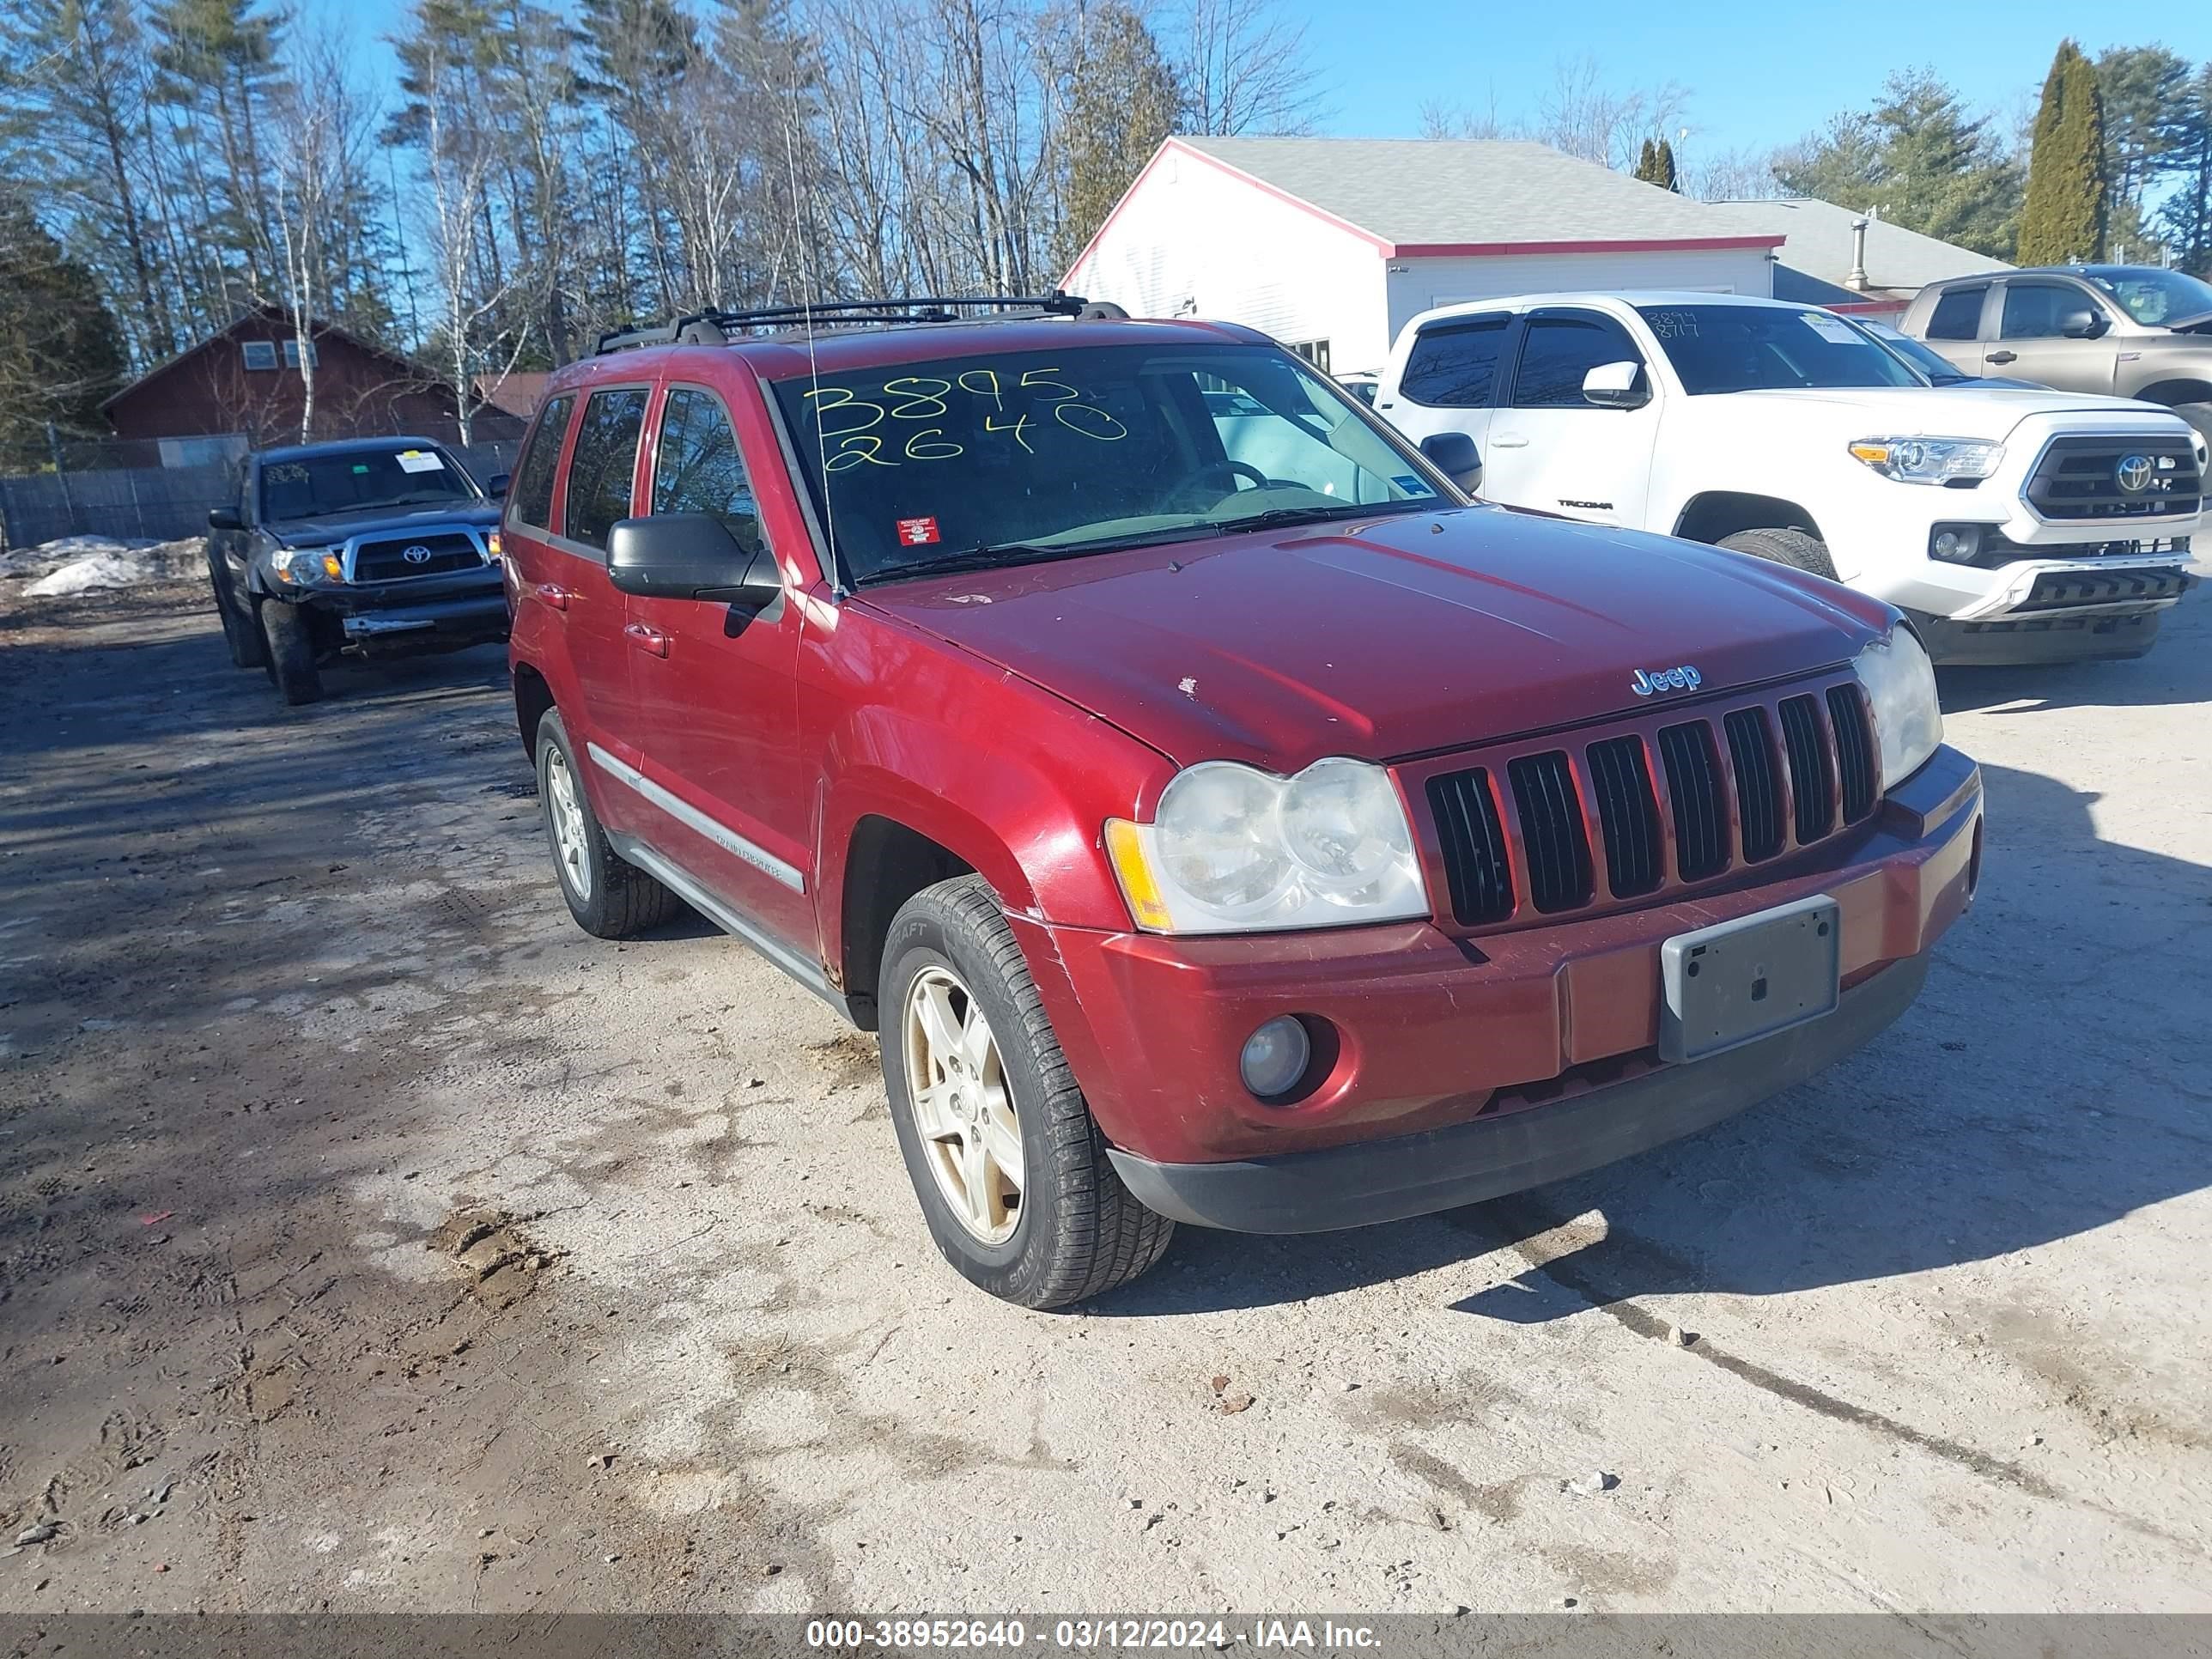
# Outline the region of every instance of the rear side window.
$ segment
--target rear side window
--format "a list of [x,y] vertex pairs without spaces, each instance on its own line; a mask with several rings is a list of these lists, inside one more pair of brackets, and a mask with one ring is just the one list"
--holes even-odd
[[543,410],[514,475],[510,489],[510,515],[514,522],[539,528],[550,528],[550,511],[556,470],[574,400],[573,394],[564,394],[550,401]]
[[705,514],[720,520],[741,546],[757,550],[762,545],[756,499],[729,417],[718,397],[702,388],[679,386],[671,389],[665,405],[655,457],[652,509],[653,514]]
[[1948,290],[1938,299],[1926,331],[1926,338],[1970,341],[1976,338],[1986,285]]
[[1528,325],[1514,381],[1512,405],[1520,408],[1594,408],[1583,397],[1583,383],[1589,369],[1617,362],[1642,362],[1641,355],[1624,329],[1612,319],[1591,313],[1568,317],[1535,317]]
[[1498,316],[1431,325],[1421,331],[1413,345],[1401,382],[1401,394],[1415,402],[1432,407],[1486,407],[1492,400],[1508,318]]
[[593,392],[584,408],[570,464],[565,505],[565,533],[569,539],[603,550],[613,524],[630,514],[633,477],[647,397],[645,388],[618,388]]

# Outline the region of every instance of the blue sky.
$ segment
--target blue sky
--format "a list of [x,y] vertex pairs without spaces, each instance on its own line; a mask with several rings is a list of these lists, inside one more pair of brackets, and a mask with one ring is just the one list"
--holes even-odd
[[[2123,8],[2075,0],[1946,0],[1815,11],[1784,0],[1578,0],[1577,4],[1475,4],[1459,0],[1278,0],[1285,16],[1306,21],[1314,58],[1327,80],[1333,112],[1324,130],[1348,136],[1415,136],[1420,106],[1430,100],[1498,106],[1503,115],[1534,114],[1561,59],[1589,55],[1616,89],[1678,82],[1689,91],[1687,157],[1790,143],[1821,125],[1832,112],[1871,103],[1893,70],[1926,64],[1958,87],[1971,103],[2008,124],[2029,107],[2059,40],[2071,33],[2093,52],[2109,46],[2162,43],[2194,61],[2212,59],[2212,7],[2182,5],[2153,9],[2136,24]],[[343,26],[388,84],[392,57],[379,40],[404,13],[403,0],[306,0],[304,23]],[[1155,13],[1169,14],[1176,0],[1154,0]]]

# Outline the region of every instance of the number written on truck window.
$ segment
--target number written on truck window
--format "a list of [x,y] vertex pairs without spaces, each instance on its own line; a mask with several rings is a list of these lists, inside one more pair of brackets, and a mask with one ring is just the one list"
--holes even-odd
[[702,388],[678,386],[668,392],[655,454],[653,514],[707,514],[720,520],[740,545],[753,550],[762,545],[756,498],[732,424],[718,397]]
[[644,388],[617,388],[594,392],[583,410],[570,465],[564,510],[566,535],[571,539],[602,550],[613,524],[630,514],[634,470],[648,393]]
[[512,482],[509,512],[514,523],[550,530],[553,488],[559,455],[574,404],[573,394],[564,394],[550,400],[543,410]]

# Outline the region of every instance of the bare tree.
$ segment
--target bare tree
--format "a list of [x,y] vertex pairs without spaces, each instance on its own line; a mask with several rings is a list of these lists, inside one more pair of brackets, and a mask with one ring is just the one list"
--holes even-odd
[[1680,124],[1690,101],[1688,90],[1672,82],[1648,89],[1617,89],[1607,85],[1597,59],[1586,54],[1556,64],[1553,86],[1540,104],[1532,136],[1569,155],[1624,172],[1632,168],[1643,140],[1685,136]]
[[1218,136],[1310,133],[1325,114],[1323,90],[1312,63],[1304,25],[1284,20],[1273,0],[1187,0],[1176,70],[1185,94],[1187,118],[1199,133]]
[[1421,137],[1430,139],[1489,140],[1525,139],[1529,136],[1524,123],[1509,120],[1501,113],[1493,88],[1486,106],[1479,110],[1466,105],[1432,100],[1422,103],[1418,112]]
[[1684,165],[1686,193],[1704,201],[1771,199],[1785,194],[1775,173],[1778,153],[1771,149],[1739,149],[1723,152],[1708,160],[1692,159]]

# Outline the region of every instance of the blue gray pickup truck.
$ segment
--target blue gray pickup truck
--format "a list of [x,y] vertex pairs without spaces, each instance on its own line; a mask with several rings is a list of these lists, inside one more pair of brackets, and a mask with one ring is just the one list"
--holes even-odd
[[498,559],[502,474],[482,487],[451,451],[427,439],[393,435],[259,451],[243,458],[234,475],[234,500],[210,512],[207,561],[215,602],[234,665],[264,668],[289,704],[312,702],[322,696],[321,665],[341,653],[372,659],[505,640],[510,621]]

